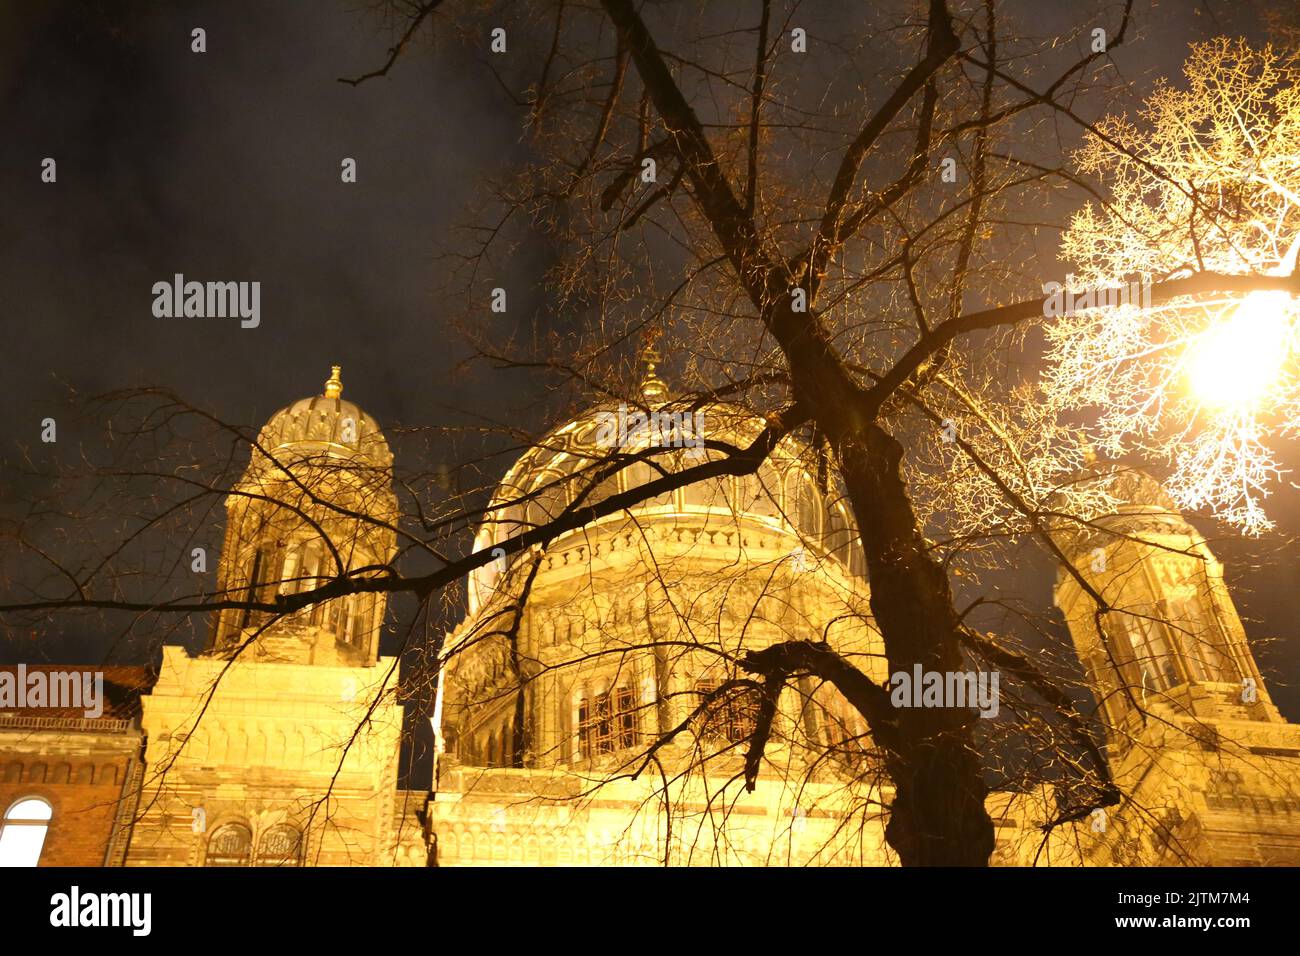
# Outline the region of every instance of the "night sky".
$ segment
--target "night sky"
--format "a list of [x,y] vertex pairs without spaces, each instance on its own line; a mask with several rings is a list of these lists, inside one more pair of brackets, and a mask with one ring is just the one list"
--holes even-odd
[[[342,363],[346,394],[385,426],[431,424],[470,414],[537,428],[545,384],[534,376],[460,365],[469,349],[444,318],[445,254],[458,226],[472,220],[484,178],[528,160],[521,114],[482,65],[485,53],[449,42],[414,46],[386,77],[354,87],[338,82],[382,65],[393,27],[365,4],[322,2],[189,4],[0,2],[0,284],[4,305],[0,460],[38,441],[39,423],[74,390],[82,396],[137,385],[165,385],[233,422],[256,425],[296,398],[318,393],[332,363]],[[1292,685],[1300,656],[1296,530],[1300,528],[1300,492],[1287,484],[1271,503],[1280,531],[1261,541],[1242,541],[1205,522],[1202,526],[1223,559],[1251,637],[1279,639],[1256,650],[1286,717],[1300,721],[1300,689]],[[1188,42],[1218,33],[1262,35],[1251,3],[1139,3],[1138,40],[1117,55],[1120,70],[1143,88],[1156,76],[1176,74]],[[179,273],[194,279],[261,281],[261,327],[241,330],[237,319],[157,319],[152,313],[152,285]],[[547,254],[541,239],[520,249],[511,265],[515,298],[494,332],[528,334],[545,296],[534,280]],[[0,659],[92,659],[103,650],[83,633],[19,634],[6,628]],[[1048,604],[1052,571],[1044,558],[1030,558],[1017,572],[1019,590]],[[1021,13],[1036,34],[1048,38],[1075,5],[1033,4]],[[854,4],[811,3],[822,20],[853,16]],[[348,156],[358,163],[358,183],[340,182],[340,162]],[[58,183],[40,182],[42,158],[57,159]],[[207,31],[207,53],[192,54],[190,30]]]

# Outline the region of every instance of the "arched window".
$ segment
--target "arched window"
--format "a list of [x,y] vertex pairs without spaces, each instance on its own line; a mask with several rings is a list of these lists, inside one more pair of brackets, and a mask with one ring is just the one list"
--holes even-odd
[[821,702],[822,720],[826,746],[839,758],[856,758],[862,749],[867,729],[859,713],[838,693],[827,688]]
[[[295,594],[313,590],[324,583],[322,578],[325,555],[323,542],[318,539],[310,539],[303,544],[295,572],[297,579],[294,589]],[[307,617],[310,624],[318,624],[324,612],[322,604],[318,603],[307,609]]]
[[526,523],[529,527],[540,527],[549,523],[562,514],[567,505],[567,490],[564,484],[564,476],[556,472],[548,471],[540,475],[532,485],[532,492],[525,509]]
[[579,697],[577,716],[581,757],[590,759],[633,747],[636,742],[637,720],[635,695],[631,686],[622,685],[589,697]]
[[1156,625],[1151,612],[1143,610],[1134,612],[1112,611],[1109,615],[1111,622],[1108,633],[1120,639],[1119,653],[1122,659],[1127,659],[1126,676],[1131,682],[1131,686],[1153,691],[1167,690],[1181,683],[1164,631]]
[[299,590],[301,585],[301,578],[299,574],[299,567],[302,555],[302,543],[291,543],[285,550],[284,562],[279,583],[279,594],[292,594]]
[[[738,689],[713,700],[701,716],[700,731],[702,736],[718,738],[734,744],[752,737],[756,727],[758,707],[754,694]],[[715,675],[698,679],[695,683],[695,691],[701,698],[718,690],[723,684]]]
[[[265,596],[264,592],[270,572],[271,555],[270,546],[260,546],[253,552],[244,599],[249,604],[261,602]],[[240,629],[247,628],[260,620],[259,614],[249,607],[242,610]]]
[[[685,509],[708,508],[733,512],[740,510],[736,502],[729,479],[724,478],[693,482],[680,490]],[[699,460],[707,461],[707,455]]]
[[0,826],[0,867],[33,867],[38,864],[52,815],[52,808],[45,800],[33,797],[20,800],[9,807]]
[[787,517],[808,541],[823,547],[822,535],[823,533],[822,522],[825,505],[812,480],[801,469],[793,468],[789,471],[787,487]]
[[344,631],[340,636],[345,643],[363,650],[368,649],[370,636],[373,628],[372,612],[375,601],[374,594],[356,594],[346,598],[346,613],[343,623]]
[[259,866],[298,867],[302,865],[302,834],[297,828],[287,824],[282,824],[271,828],[261,839],[258,850],[257,861]]
[[514,749],[513,728],[511,723],[507,722],[502,728],[500,765],[503,767],[509,767],[513,765]]
[[[621,473],[624,490],[631,490],[650,483],[663,477],[664,471],[673,471],[669,462],[659,460],[657,468],[645,459],[631,462]],[[643,502],[639,507],[674,506],[674,494],[669,490]],[[699,486],[707,482],[698,482]]]
[[208,842],[205,865],[209,867],[241,867],[250,865],[252,841],[252,835],[248,826],[238,823],[229,823],[221,826],[212,833]]
[[595,460],[575,473],[573,489],[575,501],[580,498],[582,507],[593,506],[618,493],[619,489],[617,475],[598,480],[603,473],[605,462],[601,460]]
[[781,476],[770,463],[764,462],[755,474],[738,479],[741,489],[742,498],[740,502],[741,510],[750,514],[757,514],[772,518],[779,518],[783,515],[780,503],[782,492]]
[[1171,645],[1181,648],[1191,677],[1200,681],[1237,683],[1241,678],[1227,648],[1223,645],[1213,619],[1199,593],[1193,592],[1188,594],[1174,595],[1160,601],[1158,605],[1166,623]]

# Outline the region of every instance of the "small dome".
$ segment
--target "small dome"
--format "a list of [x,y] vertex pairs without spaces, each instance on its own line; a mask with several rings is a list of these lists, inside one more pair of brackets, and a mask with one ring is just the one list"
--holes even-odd
[[[1141,537],[1146,534],[1173,535],[1195,537],[1197,532],[1186,521],[1175,502],[1160,482],[1142,468],[1114,461],[1098,461],[1090,453],[1084,466],[1070,483],[1076,491],[1097,491],[1099,495],[1083,499],[1083,504],[1070,504],[1063,497],[1058,503],[1070,517],[1054,521],[1052,535],[1059,545],[1071,559],[1099,547],[1105,547],[1117,540],[1117,535]],[[1063,567],[1058,572],[1058,580],[1067,573]]]
[[1179,510],[1175,502],[1160,482],[1143,469],[1116,462],[1091,462],[1081,476],[1083,481],[1097,484],[1116,502],[1118,513],[1139,509],[1179,514]]
[[299,400],[275,413],[259,432],[258,443],[269,453],[277,457],[280,451],[291,452],[296,455],[332,455],[342,457],[360,456],[369,465],[384,468],[392,468],[392,454],[377,422],[354,403],[341,399],[342,387],[339,366],[333,366],[330,379],[325,383],[324,394]]

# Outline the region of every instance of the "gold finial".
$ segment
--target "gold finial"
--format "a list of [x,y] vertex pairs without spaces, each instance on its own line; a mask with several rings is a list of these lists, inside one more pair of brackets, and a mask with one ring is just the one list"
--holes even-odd
[[341,366],[334,364],[331,368],[331,376],[324,385],[324,395],[328,398],[340,398],[343,388],[340,375],[341,370]]
[[661,356],[656,347],[656,343],[661,332],[653,328],[647,328],[643,339],[644,343],[640,357],[645,369],[640,385],[643,396],[648,399],[656,399],[663,398],[667,393],[667,384],[656,375],[657,363],[661,360]]

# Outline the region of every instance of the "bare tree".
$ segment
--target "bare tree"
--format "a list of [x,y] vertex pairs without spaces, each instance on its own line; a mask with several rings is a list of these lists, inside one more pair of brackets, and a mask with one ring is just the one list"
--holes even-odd
[[[604,453],[558,476],[562,504],[532,513],[546,486],[492,496],[497,477],[485,446],[469,447],[451,471],[397,467],[398,519],[346,514],[393,537],[392,558],[313,575],[312,585],[225,581],[216,592],[132,594],[130,542],[240,488],[236,452],[214,474],[195,477],[186,466],[92,468],[95,495],[109,478],[154,506],[130,511],[132,531],[93,568],[68,568],[39,537],[36,513],[13,537],[55,573],[22,582],[37,593],[4,606],[6,615],[68,613],[100,608],[151,616],[227,612],[280,619],[353,594],[411,594],[417,603],[404,631],[424,649],[410,680],[415,686],[456,670],[437,634],[417,629],[465,597],[457,583],[504,560],[508,585],[494,588],[487,626],[455,649],[492,644],[507,679],[479,682],[482,704],[511,710],[514,739],[486,762],[544,760],[529,744],[525,689],[545,676],[518,647],[518,621],[547,548],[560,537],[674,491],[729,477],[755,477],[785,458],[845,502],[870,606],[856,609],[883,641],[882,670],[813,631],[720,655],[723,668],[691,698],[689,727],[715,722],[744,757],[734,777],[748,787],[787,731],[777,720],[783,694],[841,713],[841,739],[803,738],[798,744],[847,763],[847,776],[889,781],[887,840],[903,865],[986,865],[994,848],[987,775],[1021,783],[1062,782],[1070,798],[1049,825],[1060,826],[1120,800],[1067,658],[1057,665],[972,622],[974,605],[959,606],[952,578],[1004,565],[1019,540],[1035,541],[1093,601],[1099,636],[1111,607],[1078,566],[1068,535],[1099,530],[1096,519],[1118,500],[1065,416],[1097,353],[1077,350],[1089,331],[1105,337],[1113,310],[1051,331],[1059,360],[1046,390],[1019,356],[1052,307],[1039,290],[1051,274],[1034,254],[1035,208],[1054,209],[1059,186],[1093,198],[1101,211],[1076,221],[1066,248],[1086,282],[1109,284],[1148,270],[1154,314],[1191,308],[1204,299],[1298,291],[1293,270],[1269,270],[1286,256],[1226,258],[1196,251],[1207,235],[1241,232],[1243,195],[1209,191],[1177,164],[1195,144],[1171,135],[1149,150],[1125,129],[1085,117],[1079,104],[1133,92],[1110,79],[1108,54],[1133,34],[1131,3],[1104,12],[1109,38],[1100,50],[1087,44],[1095,19],[1081,19],[1075,53],[1054,53],[1016,36],[996,4],[902,4],[843,31],[798,4],[694,11],[617,1],[397,9],[399,41],[371,80],[396,67],[424,28],[484,46],[490,29],[503,29],[520,53],[487,62],[529,131],[538,161],[495,189],[468,240],[447,253],[451,287],[468,307],[462,322],[488,363],[546,374],[557,390],[556,417],[596,398],[650,410],[632,360],[647,329],[672,347],[673,409],[680,413],[727,403],[748,416],[744,443],[705,436],[701,460],[655,447]],[[522,346],[472,333],[472,323],[524,237],[540,231],[555,251],[549,306],[565,325]],[[895,708],[881,674],[961,671],[973,660],[1007,675],[1013,720],[985,732],[965,708]],[[228,448],[255,446],[254,439],[169,395],[117,395],[138,419],[125,433],[163,449],[224,436]],[[554,454],[554,434],[499,427],[492,453]],[[1181,197],[1172,222],[1133,222],[1148,187]],[[641,742],[629,772],[641,773],[687,729],[683,724]],[[646,621],[687,620],[650,581],[640,583]],[[1083,164],[1072,168],[1051,131],[1057,122],[1089,137]],[[1294,203],[1270,206],[1270,250],[1295,236]],[[298,499],[313,485],[272,491],[290,520],[306,520]],[[647,627],[639,651],[668,651],[684,638]],[[1130,259],[1106,258],[1110,230],[1121,230]],[[1109,448],[1142,421],[1129,417],[1104,434]],[[1229,495],[1184,497],[1238,514]],[[638,467],[648,471],[610,494],[609,481]],[[474,547],[474,527],[496,528],[490,547]],[[1009,744],[1048,759],[1006,759]],[[1250,164],[1261,154],[1247,150],[1219,162]],[[1121,695],[1133,679],[1113,660]],[[793,586],[777,577],[767,595]]]
[[[801,64],[796,28],[804,9],[692,14],[607,0],[598,8],[568,3],[511,24],[504,9],[446,26],[477,37],[500,20],[512,36],[535,34],[554,16],[553,39],[531,76],[515,67],[542,161],[502,190],[503,211],[470,263],[464,297],[481,302],[480,284],[500,281],[499,244],[511,216],[545,229],[568,254],[549,277],[561,310],[590,314],[591,341],[539,343],[533,361],[591,381],[617,343],[644,325],[658,325],[687,358],[689,385],[700,396],[724,388],[760,413],[807,428],[850,500],[864,552],[873,619],[883,635],[890,671],[956,671],[971,652],[1017,674],[1069,728],[1078,716],[1026,659],[971,631],[954,602],[948,574],[959,557],[980,556],[990,539],[1032,535],[1076,578],[1078,571],[1048,533],[1054,514],[1086,520],[1098,512],[1098,486],[1076,480],[1087,451],[1009,352],[1051,308],[1040,296],[1001,306],[1009,291],[1032,295],[1045,278],[1014,268],[1038,223],[1015,216],[1060,183],[1097,198],[1109,222],[1127,222],[1122,190],[1114,202],[1080,174],[1099,170],[1095,158],[1075,169],[1038,136],[1015,140],[1045,120],[1070,124],[1098,149],[1135,165],[1206,219],[1217,215],[1166,154],[1150,155],[1075,110],[1107,70],[1107,54],[1130,37],[1132,6],[1111,10],[1109,38],[1083,55],[1056,65],[1009,33],[991,2],[956,14],[945,2],[930,3],[923,16],[898,15],[898,45],[867,43],[891,78],[864,83],[853,45],[822,40],[818,55],[835,61],[814,73]],[[901,712],[832,655],[795,641],[754,654],[745,663],[758,678],[779,682],[808,672],[834,684],[867,720],[896,790],[889,817],[889,840],[904,863],[983,863],[993,848],[978,744],[964,712]],[[1195,262],[1187,273],[1148,272],[1153,309],[1171,311],[1207,295],[1296,289],[1291,273],[1267,277],[1253,260]],[[1104,770],[1094,766],[1096,793],[1077,813],[1115,799]],[[1116,284],[1128,274],[1112,269],[1092,281]],[[943,168],[961,170],[946,187]],[[1094,590],[1099,616],[1108,605]]]

